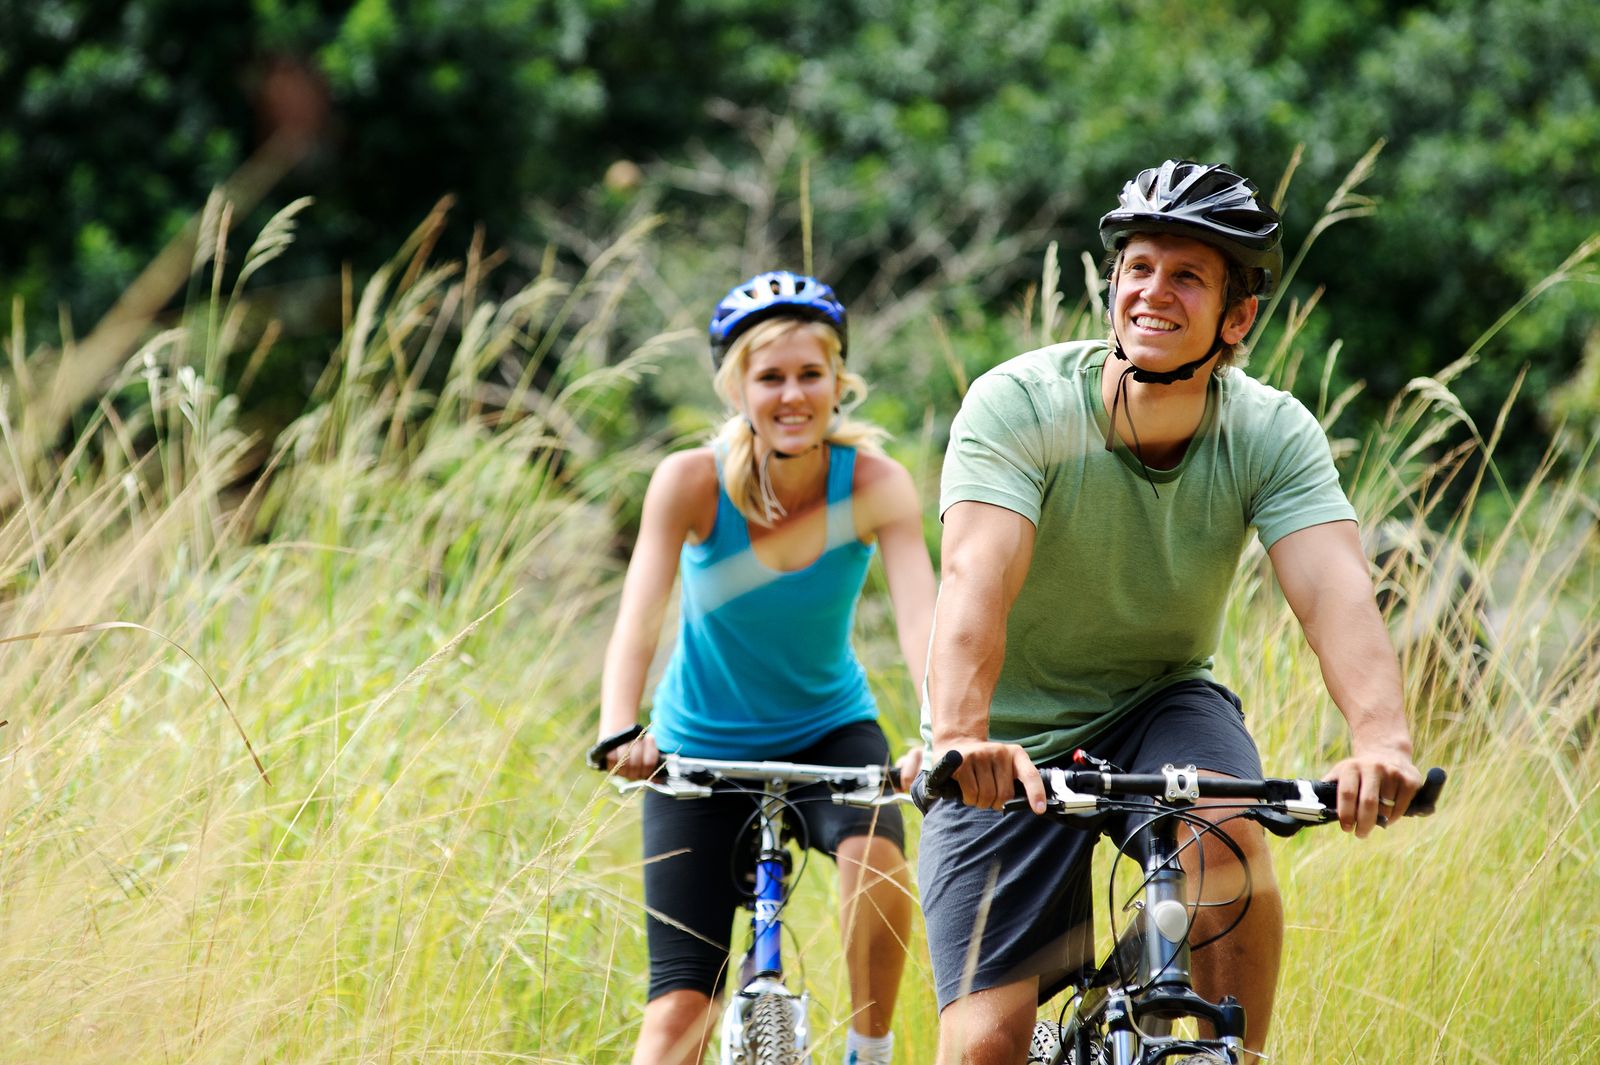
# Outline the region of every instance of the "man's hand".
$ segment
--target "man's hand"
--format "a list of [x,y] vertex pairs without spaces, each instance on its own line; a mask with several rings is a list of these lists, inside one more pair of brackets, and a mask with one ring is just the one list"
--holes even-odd
[[960,787],[964,804],[998,811],[1015,796],[1015,782],[1021,781],[1031,809],[1037,814],[1045,813],[1046,795],[1041,775],[1021,746],[984,740],[948,743],[940,751],[956,750],[962,755],[962,761],[953,778]]
[[1345,831],[1353,831],[1358,838],[1365,838],[1374,826],[1385,827],[1404,814],[1422,782],[1421,773],[1413,763],[1408,745],[1363,749],[1333,766],[1323,779],[1338,783],[1338,815],[1341,826]]

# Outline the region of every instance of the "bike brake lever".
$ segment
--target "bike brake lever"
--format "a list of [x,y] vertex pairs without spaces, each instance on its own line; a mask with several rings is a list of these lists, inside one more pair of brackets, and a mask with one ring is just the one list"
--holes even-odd
[[644,789],[675,798],[701,798],[710,797],[713,793],[712,787],[704,784],[697,784],[684,778],[671,778],[667,784],[652,779],[642,780],[617,780],[613,783],[620,793],[625,794]]
[[1256,821],[1273,834],[1281,838],[1291,838],[1309,823],[1284,812],[1265,807],[1248,810],[1249,817]]
[[865,787],[846,792],[833,792],[830,797],[833,803],[839,805],[874,806],[872,807],[892,805],[901,802],[912,803],[911,796],[897,792],[885,792],[879,787]]
[[1319,823],[1329,820],[1330,808],[1318,799],[1311,783],[1304,780],[1296,781],[1298,788],[1298,793],[1296,797],[1284,800],[1281,804],[1286,816],[1303,823]]

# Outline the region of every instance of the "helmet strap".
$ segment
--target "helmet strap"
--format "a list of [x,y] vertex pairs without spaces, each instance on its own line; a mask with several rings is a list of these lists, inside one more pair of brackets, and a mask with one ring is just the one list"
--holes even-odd
[[[773,459],[790,460],[808,455],[826,443],[826,439],[799,452],[785,452],[763,444],[752,420],[746,414],[745,423],[751,435],[753,453],[759,452],[760,458],[757,464],[757,478],[762,507],[768,522],[773,524],[787,516],[787,511],[778,499],[771,475],[771,464]],[[835,422],[837,424],[837,407]]]

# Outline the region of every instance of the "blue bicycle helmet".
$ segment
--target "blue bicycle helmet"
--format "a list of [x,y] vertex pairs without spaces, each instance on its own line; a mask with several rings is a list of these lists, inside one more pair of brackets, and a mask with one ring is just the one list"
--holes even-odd
[[1118,250],[1134,233],[1170,233],[1210,243],[1239,264],[1264,271],[1253,296],[1268,297],[1282,271],[1281,222],[1278,213],[1258,198],[1257,186],[1225,165],[1198,163],[1186,160],[1168,160],[1159,167],[1144,169],[1120,191],[1118,208],[1101,217],[1099,229],[1105,249]]
[[713,370],[719,370],[725,355],[740,334],[766,318],[783,315],[818,321],[833,326],[840,338],[842,359],[848,344],[846,310],[830,287],[814,278],[785,271],[773,271],[760,274],[732,288],[716,307],[710,320],[709,333]]

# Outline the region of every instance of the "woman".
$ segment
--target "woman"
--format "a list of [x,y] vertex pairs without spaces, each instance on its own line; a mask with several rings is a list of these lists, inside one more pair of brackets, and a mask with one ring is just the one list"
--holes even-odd
[[[710,334],[716,388],[733,413],[710,446],[668,456],[652,476],[604,669],[600,731],[606,737],[634,726],[675,577],[683,575],[678,639],[654,698],[650,731],[608,759],[617,775],[640,780],[655,771],[661,749],[703,757],[859,765],[887,762],[888,749],[863,670],[850,647],[850,629],[874,543],[881,546],[902,652],[914,680],[923,676],[935,588],[914,485],[907,471],[875,448],[883,432],[840,413],[846,399],[864,393],[864,381],[846,369],[847,314],[829,287],[809,277],[773,271],[733,288],[712,314]],[[727,872],[749,801],[684,803],[647,793],[644,815],[645,889],[652,980],[634,1065],[701,1061],[728,969],[730,928],[741,897]],[[809,801],[799,805],[811,844],[837,859],[853,1011],[845,1061],[861,1065],[890,1062],[890,1026],[912,913],[899,814]]]

